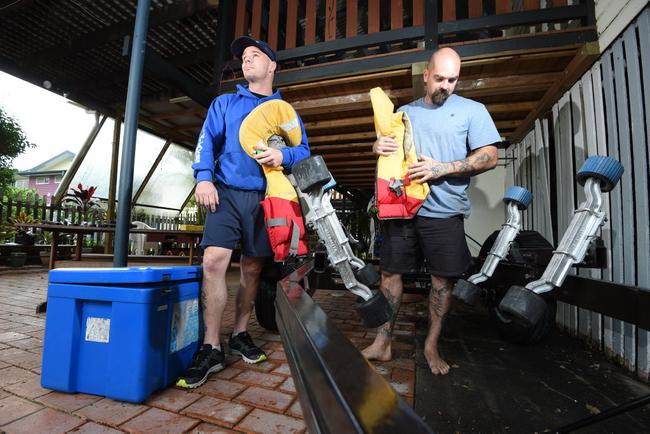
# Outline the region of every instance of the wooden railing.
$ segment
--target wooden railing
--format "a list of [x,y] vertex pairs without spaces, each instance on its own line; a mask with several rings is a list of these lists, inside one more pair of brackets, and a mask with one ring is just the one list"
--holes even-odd
[[[279,83],[306,78],[303,72],[300,77],[292,77],[289,70],[311,65],[334,64],[338,61],[362,58],[385,57],[380,61],[375,59],[366,69],[383,67],[420,61],[427,57],[422,52],[434,50],[439,44],[456,44],[461,55],[472,55],[517,49],[525,49],[576,43],[595,39],[594,0],[582,0],[569,5],[567,0],[523,0],[519,3],[508,0],[396,0],[389,2],[374,0],[238,0],[230,5],[228,14],[232,15],[231,36],[247,35],[266,41],[276,50],[280,66]],[[222,75],[222,79],[239,78],[238,61],[226,61],[220,68],[233,72],[232,76]],[[329,76],[349,72],[338,66],[312,75]],[[481,43],[468,48],[468,41]],[[521,35],[532,36],[527,41],[522,40]],[[227,38],[223,44],[229,44],[231,39]],[[518,5],[515,11],[512,7],[513,3]],[[511,40],[516,36],[516,43]]]
[[[433,14],[438,16],[437,22],[447,22],[527,11],[536,11],[568,6],[568,0],[523,0],[517,10],[512,8],[514,2],[508,0],[394,0],[388,3],[377,0],[347,0],[343,2],[335,0],[270,0],[266,9],[264,0],[236,0],[234,35],[249,35],[256,39],[266,40],[274,50],[288,50],[294,48],[385,31],[425,25],[426,18]],[[593,8],[593,1],[582,1],[580,4]],[[504,20],[503,27],[508,26],[508,21]]]
[[[58,204],[48,204],[45,197],[41,197],[37,194],[11,191],[7,192],[0,191],[0,227],[6,227],[11,226],[11,220],[23,213],[35,222],[48,223],[88,224],[92,225],[99,224],[106,224],[105,209],[95,208],[91,209],[86,212],[80,212],[77,208]],[[178,230],[182,224],[197,224],[197,213],[186,212],[173,217],[169,216],[132,213],[131,221],[142,221],[154,229],[165,230]]]

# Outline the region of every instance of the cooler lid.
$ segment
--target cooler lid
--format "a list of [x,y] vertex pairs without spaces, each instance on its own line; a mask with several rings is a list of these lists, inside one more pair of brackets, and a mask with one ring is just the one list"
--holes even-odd
[[168,282],[187,280],[196,280],[201,278],[203,269],[199,266],[181,266],[177,267],[163,266],[156,266],[154,267],[129,267],[107,268],[76,268],[54,269],[49,272],[49,283],[79,284],[90,285],[131,284],[138,284]]

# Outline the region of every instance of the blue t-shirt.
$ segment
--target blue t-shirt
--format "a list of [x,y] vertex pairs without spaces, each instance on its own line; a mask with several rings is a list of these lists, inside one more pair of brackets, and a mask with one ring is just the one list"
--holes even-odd
[[[427,156],[441,162],[450,162],[464,159],[473,151],[484,146],[493,144],[501,140],[495,125],[484,105],[466,98],[453,94],[441,105],[428,104],[421,98],[398,109],[407,114],[412,124],[417,154]],[[444,218],[462,214],[468,218],[470,213],[470,202],[466,191],[469,185],[470,177],[445,177],[430,183],[430,193],[418,212],[420,216]]]

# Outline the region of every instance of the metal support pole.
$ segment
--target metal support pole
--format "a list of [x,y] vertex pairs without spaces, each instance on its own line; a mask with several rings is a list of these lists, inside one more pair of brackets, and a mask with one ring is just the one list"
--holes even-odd
[[127,265],[128,251],[128,240],[130,224],[131,204],[136,138],[138,130],[138,118],[140,106],[141,90],[146,44],[146,36],[148,25],[150,0],[138,0],[130,64],[128,91],[125,112],[125,122],[120,173],[117,222],[115,244],[115,251],[113,263],[113,267],[123,267]]

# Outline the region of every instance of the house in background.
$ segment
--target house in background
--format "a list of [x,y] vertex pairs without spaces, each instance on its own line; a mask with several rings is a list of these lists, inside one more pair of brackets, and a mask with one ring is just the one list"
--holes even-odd
[[35,189],[38,195],[44,197],[50,197],[54,195],[66,172],[70,166],[75,156],[73,152],[69,151],[65,151],[30,169],[17,172],[16,175],[15,187]]

